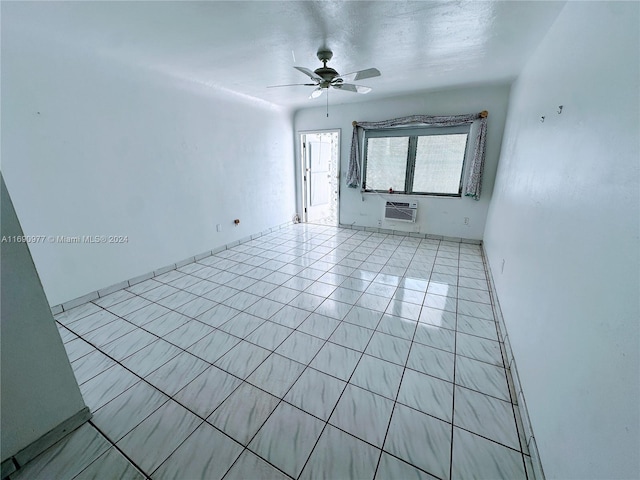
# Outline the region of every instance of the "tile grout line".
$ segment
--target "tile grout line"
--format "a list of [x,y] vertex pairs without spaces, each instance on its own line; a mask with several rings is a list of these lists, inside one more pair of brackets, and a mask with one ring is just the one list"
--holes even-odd
[[[307,458],[301,470],[301,474],[302,473],[313,453],[322,435],[326,429],[333,414],[344,394],[344,393],[349,385],[352,385],[357,388],[362,388],[350,382],[357,368],[365,354],[364,351],[368,346],[374,334],[372,334],[362,352],[357,351],[360,353],[360,357],[356,363],[349,377],[345,382],[345,386],[342,390],[334,406],[324,422],[323,428]],[[350,435],[359,440],[363,440],[351,433],[347,432],[339,427],[332,425],[332,427],[337,428],[342,431],[349,435]],[[340,326],[344,320],[342,320],[336,327],[333,332],[334,333]],[[374,394],[376,392],[372,392],[366,389],[362,389]],[[325,344],[329,342],[328,338]],[[353,349],[339,345],[345,348]],[[308,369],[309,368],[314,368],[309,365]],[[382,317],[378,321],[378,325]],[[317,355],[320,350],[315,354]],[[370,443],[365,441],[367,443],[371,445]],[[343,381],[345,380],[339,379]]]
[[[136,377],[164,395],[168,397],[168,400],[161,405],[119,439],[118,442],[124,438],[154,413],[167,403],[172,400],[202,420],[202,417],[175,399],[170,395],[151,383],[147,380],[120,362],[110,355],[104,352],[99,347],[84,339],[83,340],[93,346],[98,351],[112,360],[118,365],[129,372]],[[116,442],[113,441],[98,428],[94,423],[90,421],[91,425],[95,428],[137,468],[148,478],[150,477],[150,472],[149,474],[138,466],[135,462],[131,461],[128,456],[118,447]],[[123,394],[138,383],[137,381],[135,384],[126,389],[114,398],[97,409],[98,410]],[[161,365],[160,368],[174,358],[173,356],[171,359]],[[207,420],[203,420],[196,429],[206,421]],[[91,377],[94,378],[100,374]],[[169,456],[175,451],[174,449]],[[108,370],[113,367],[110,366]],[[190,433],[187,438],[191,435]]]
[[[141,376],[124,365],[117,360],[101,350],[96,346],[84,339],[82,339],[94,347],[98,351],[107,356],[119,365],[150,386],[164,395],[168,397],[169,400],[159,407],[152,412],[139,423],[137,424],[122,437],[119,441],[134,430],[138,426],[150,416],[163,406],[169,401],[173,401],[189,412],[197,417],[202,420],[199,424],[194,431],[205,423],[218,431],[227,437],[234,442],[240,444],[245,450],[248,447],[243,445],[242,444],[225,432],[220,429],[214,425],[210,424],[207,420],[213,413],[213,412],[206,418],[204,418],[194,411],[176,399],[171,395],[149,382],[146,378]],[[235,392],[242,384],[246,382],[246,380],[236,376],[231,373],[221,369],[222,371],[239,379],[241,382],[225,399],[225,400]],[[180,445],[173,450],[171,452],[167,457],[154,471],[155,472],[162,464],[166,462],[166,461],[193,433],[191,432]],[[148,478],[150,478],[150,474],[148,474],[143,470],[138,467],[135,463],[131,462]],[[167,363],[175,358],[175,356],[171,358],[171,359],[164,363],[159,367],[149,373],[149,375],[157,370]],[[116,397],[105,404],[104,406],[112,401],[116,398],[124,393],[128,390],[134,386],[132,386],[123,391],[120,395],[116,396]],[[111,443],[116,447],[116,443],[115,443],[105,435],[103,434],[109,441]],[[207,363],[211,364],[208,366],[212,367],[219,368],[203,359]],[[269,461],[261,457],[265,461],[276,468],[276,466],[271,464]],[[127,459],[130,457],[125,455]],[[263,392],[265,390],[259,389]],[[223,401],[218,407],[222,405]],[[83,338],[80,335],[79,338]],[[265,391],[265,393],[269,393],[271,395],[270,393]],[[260,366],[258,365],[256,369]],[[118,448],[119,452],[121,450]],[[201,374],[205,372],[203,371]],[[194,378],[192,381],[196,379]],[[98,429],[101,433],[102,432]],[[94,378],[96,377],[91,377]],[[255,387],[258,388],[260,387]]]
[[[244,311],[245,310],[238,310],[236,314],[221,324],[215,327],[202,321],[195,317],[190,317],[186,315],[181,312],[157,303],[155,301],[151,301],[151,303],[154,303],[170,311],[165,314],[161,315],[147,322],[142,325],[139,325],[128,319],[124,317],[114,314],[115,316],[132,324],[136,327],[141,329],[159,338],[164,340],[164,338],[160,337],[161,336],[155,334],[153,331],[145,329],[144,326],[157,320],[163,316],[173,312],[185,317],[203,324],[204,325],[214,329],[213,330],[213,331],[203,337],[202,338],[195,341],[194,344],[201,340],[203,338],[207,336],[211,333],[216,330],[219,330],[225,333],[230,334],[221,328],[221,327],[232,321],[234,318]],[[185,348],[179,345],[173,343],[169,341],[169,343],[171,343],[182,350],[190,353],[192,353],[187,350],[191,345]],[[133,311],[126,314],[127,316],[146,307],[150,306],[149,305],[145,305],[145,306]],[[99,305],[96,305],[99,307],[103,309],[108,311],[109,313],[113,314],[112,312],[107,309],[110,307],[103,307]],[[123,335],[114,339],[107,343],[111,343],[114,342],[120,338],[125,335]],[[204,312],[198,313],[198,316],[203,315],[201,314],[205,313],[211,309],[209,309]],[[284,304],[282,305],[284,306],[279,309],[281,310],[286,306],[291,305],[289,304]],[[256,318],[260,318],[264,322],[261,324],[264,324],[265,319],[260,317],[256,317]],[[213,307],[210,308],[214,308],[219,305],[225,305],[219,303]],[[175,330],[181,327],[182,326],[177,326],[176,329],[172,330],[172,332]],[[235,308],[226,306],[229,308],[236,310]],[[351,303],[352,307],[356,304],[355,303]],[[245,338],[238,337],[236,337],[242,340]],[[114,304],[109,306],[117,305],[117,303]],[[132,293],[133,296],[138,295]],[[90,333],[92,330],[88,332],[85,333]],[[394,298],[392,296],[390,300]],[[317,313],[315,311],[311,313]],[[274,315],[277,313],[275,311]],[[261,298],[265,298],[267,297],[263,297]],[[383,297],[381,298],[385,298],[387,297]],[[259,326],[255,328],[259,328]],[[107,324],[103,325],[106,326]],[[178,306],[179,307],[183,305]],[[66,325],[65,328],[67,328]],[[122,300],[125,301],[127,300]],[[117,302],[120,303],[122,302]],[[126,332],[129,333],[131,332]],[[436,348],[438,347],[433,347]]]
[[[130,292],[134,297],[136,296],[140,297],[148,301],[152,304],[155,304],[165,308],[170,311],[151,320],[142,325],[139,325],[130,320],[126,318],[125,317],[145,308],[146,307],[150,306],[151,305],[146,305],[126,314],[122,316],[115,314],[109,310],[108,309],[108,308],[124,302],[125,301],[130,300],[133,298],[126,299],[119,302],[117,302],[106,307],[94,303],[95,306],[102,308],[102,309],[107,311],[111,314],[134,325],[135,327],[140,328],[147,332],[148,332],[162,340],[167,341],[178,348],[191,354],[191,352],[188,352],[187,348],[188,348],[193,345],[193,344],[186,348],[184,348],[179,345],[173,343],[155,334],[151,331],[146,329],[144,329],[144,325],[151,323],[165,315],[167,315],[172,312],[174,312],[178,314],[199,322],[215,330],[220,330],[224,332],[224,333],[228,333],[227,332],[221,329],[222,326],[228,323],[234,318],[244,311],[245,310],[239,310],[233,307],[229,307],[229,306],[222,303],[218,303],[213,307],[212,307],[204,312],[199,313],[198,316],[199,316],[215,307],[219,305],[224,305],[231,309],[238,310],[238,312],[232,317],[218,326],[217,327],[213,327],[213,326],[202,321],[195,317],[190,317],[186,315],[179,311],[161,304],[157,303],[157,300],[162,300],[162,298],[166,298],[167,297],[163,297],[159,299],[156,299],[156,301],[146,299],[145,297],[141,297],[141,295]],[[113,342],[117,340],[123,336],[127,334],[125,332],[125,334],[110,341],[109,343]],[[84,333],[89,333],[102,327],[107,325],[109,324],[105,324],[93,330]],[[177,287],[173,287],[181,291],[185,291],[189,293],[192,293]],[[290,304],[283,304],[283,307],[280,308],[280,310],[286,306]],[[202,338],[195,341],[194,344],[201,340],[203,337]],[[178,305],[176,309],[184,305]],[[181,327],[182,326],[177,326],[175,330]],[[197,295],[195,295],[203,298],[207,298]],[[352,307],[356,305],[351,303]],[[69,322],[71,323],[75,323],[75,319],[74,322]],[[173,294],[169,294],[168,296],[172,295]],[[253,303],[256,303],[260,300],[257,301]],[[239,290],[238,292],[243,292]],[[311,313],[316,313],[315,311]],[[205,337],[209,335],[208,333]],[[263,298],[267,298],[265,297],[260,297]],[[189,274],[185,274],[183,275],[187,275]],[[170,284],[166,284],[164,285],[168,285]],[[64,324],[65,328],[67,328]],[[75,332],[73,333],[77,335]],[[86,341],[84,338],[82,339]],[[276,312],[275,311],[274,316]],[[241,340],[243,340],[242,337]],[[144,293],[146,292],[141,292]],[[381,297],[384,298],[386,297]],[[342,303],[344,302],[339,302]],[[254,304],[250,305],[251,306]],[[98,312],[93,312],[96,313]],[[85,317],[80,317],[83,318]],[[259,318],[261,317],[256,317]],[[257,326],[256,329],[258,328]],[[131,332],[126,332],[129,333]],[[212,333],[214,332],[209,332]]]
[[[248,441],[246,446],[244,446],[244,450],[248,450],[253,453],[257,455],[256,451],[254,452],[248,448],[250,444],[261,429],[268,421],[281,403],[284,402],[293,407],[297,409],[299,409],[297,406],[289,404],[289,403],[284,400],[284,398],[291,389],[293,386],[302,375],[307,369],[308,368],[313,368],[309,366],[315,357],[319,353],[320,349],[318,351],[310,361],[309,364],[305,365],[305,367],[296,378],[289,388],[287,390],[282,397],[278,396],[279,401],[278,403],[273,410],[261,424],[256,431],[256,432]],[[279,343],[275,348],[276,349],[271,350],[269,356],[267,357],[246,377],[248,378],[254,372],[273,354],[277,354],[275,350],[280,346],[296,331],[298,331],[296,326],[296,328],[291,330],[293,331]],[[262,389],[252,384],[245,379],[242,379],[243,383],[248,383],[248,384],[261,390],[270,395],[274,395],[273,394]],[[283,471],[279,468],[274,465],[266,459],[265,459],[259,455],[258,456],[261,458],[271,465],[278,469],[280,471],[286,474],[287,473]],[[311,314],[315,312],[314,310],[314,312],[310,312],[307,316],[298,326],[302,324]],[[291,361],[298,363],[296,360],[290,359],[288,357],[284,357]],[[306,411],[300,409],[301,412],[308,414],[308,412],[304,412]],[[328,338],[323,345],[324,346],[327,342],[328,344]],[[234,466],[232,465],[225,475],[227,474],[229,470]],[[322,432],[326,426],[326,423],[325,426],[321,432],[320,434],[321,436]],[[315,443],[314,446],[311,451],[310,456],[314,447],[315,449]],[[334,331],[340,326],[338,325],[334,330]],[[208,418],[212,415],[213,415],[213,413],[207,417]],[[275,312],[272,316],[276,314],[278,312]],[[242,385],[239,385],[236,389],[240,387]],[[222,404],[222,403],[217,407],[219,408]],[[268,319],[264,321],[269,321]],[[319,435],[318,439],[318,441],[320,437]],[[313,417],[318,418],[316,417],[312,415]],[[305,332],[301,332],[299,333],[303,333]],[[287,476],[289,476],[288,473]],[[308,457],[307,460],[308,462]],[[304,470],[304,465],[303,468]]]
[[[151,479],[150,475],[147,475],[145,471],[135,462],[114,442],[98,427],[94,423],[90,418],[87,422],[102,436],[111,444],[110,448],[114,448],[132,465],[147,479]],[[78,477],[80,474],[86,470],[101,457],[105,453],[103,453],[84,469],[75,476],[74,479]]]
[[[241,312],[245,310],[239,310],[237,314],[232,317],[222,324],[217,327],[211,327],[214,329],[213,331],[217,330],[221,330],[219,331],[229,334],[220,328],[220,327],[229,322],[236,316]],[[194,270],[192,273],[180,271],[182,270],[175,269],[175,270],[180,272],[183,275],[189,275],[194,277],[195,278],[200,278],[200,280],[197,282],[195,283],[199,283],[199,281],[206,280],[208,279],[202,279],[201,278],[191,274],[194,273],[198,270]],[[279,345],[280,345],[286,341],[286,339],[290,337],[293,332],[293,331],[297,331],[297,329],[313,312],[309,312],[309,313],[305,319],[294,329],[293,330]],[[332,269],[337,266],[341,264],[339,262],[347,258],[348,254],[344,256],[343,256],[338,262],[333,264],[333,268],[332,266],[331,269],[326,269],[324,270],[325,274],[328,273],[332,273],[328,271]],[[328,255],[332,251],[325,253],[325,255],[324,256],[319,258],[306,267],[304,268],[311,268],[313,264],[318,262],[319,261],[323,261],[322,259]],[[360,358],[358,361],[358,362],[354,368],[354,372],[352,372],[349,381],[353,375],[353,374],[355,371],[355,370],[362,359],[364,354],[365,354],[363,350],[361,353],[360,351]],[[123,321],[124,320],[128,322],[133,324],[136,328],[139,328],[144,331],[148,331],[142,327],[144,326],[140,326],[128,320],[123,318]],[[181,288],[180,287],[176,287],[167,283],[162,282],[164,286],[165,285],[169,285],[173,287],[174,288],[176,288],[181,291],[185,291],[187,292],[189,291],[183,289],[188,287],[189,286]],[[346,316],[342,318],[342,319],[338,325],[334,331],[334,333],[336,329],[339,328],[340,325],[344,323],[351,323],[346,321],[343,319],[347,317]],[[193,317],[189,317],[189,316],[182,313],[183,312],[176,312],[182,315],[184,315],[192,320],[200,321]],[[313,357],[312,359],[306,366],[305,368],[300,375],[302,375],[307,368],[309,368],[310,363],[313,361]],[[192,355],[191,353],[186,350],[187,349],[179,346],[177,346],[178,348],[184,352],[190,353]],[[408,357],[409,353],[407,356],[407,361],[406,359],[403,372],[403,376],[404,375],[404,371],[409,367],[405,366],[407,365]],[[350,307],[351,306],[349,311],[353,310],[353,306],[354,307],[357,300],[353,303],[349,303]],[[399,245],[403,242],[399,242],[401,243],[395,244],[395,247],[393,251],[394,253],[399,247]],[[378,322],[373,330],[374,334],[377,330],[378,332],[377,327],[379,325],[380,321],[379,319]],[[284,393],[286,394],[282,397],[280,397],[280,400],[283,401],[283,398],[292,387],[293,385]],[[392,252],[387,258],[387,263],[389,263],[390,259],[393,254]],[[341,284],[337,285],[330,285],[334,287],[334,292],[335,290],[335,289],[339,288]],[[260,319],[264,321],[259,325],[263,325],[266,321],[271,321],[268,319]],[[414,341],[413,338],[415,338],[415,332],[416,330],[414,328],[414,333],[411,344],[412,346]],[[198,296],[202,298],[207,298],[200,295],[194,294],[192,292],[188,292],[190,293],[196,296]],[[324,339],[324,341],[323,346],[330,341],[328,339]],[[363,263],[366,263],[363,261],[361,261],[359,267],[354,267],[357,269],[361,267]],[[161,339],[163,338],[155,334],[152,333],[154,332],[149,332],[153,335]],[[223,303],[219,302],[213,302],[217,305],[224,305]],[[64,325],[62,326],[70,331],[75,334],[73,331]],[[146,323],[151,323],[162,316],[161,314],[161,316]],[[319,281],[323,283],[319,278],[313,281],[314,283]],[[107,308],[109,307],[104,307],[97,305],[101,308],[108,311]],[[415,251],[412,258],[415,258],[416,253],[418,251],[416,248],[416,252]],[[131,295],[137,296],[141,296],[138,294],[136,294],[132,292],[129,292],[133,294]],[[296,289],[299,292],[297,296],[306,291],[299,291]],[[392,301],[394,297],[393,296],[390,298],[388,303]],[[275,353],[275,348],[274,350],[270,350],[270,354],[273,353]],[[202,314],[209,310],[206,310],[205,312],[201,312],[197,315],[201,315]],[[372,337],[370,337],[368,342],[367,345],[370,343]],[[381,319],[385,314],[385,312],[382,312]],[[115,341],[122,337],[118,337],[118,338],[111,340],[114,341]],[[351,278],[356,278],[349,275],[346,277]],[[246,290],[246,288],[242,290],[238,290],[238,292],[242,292],[242,291]],[[206,361],[204,362],[211,364],[209,365],[214,365],[210,362]],[[363,243],[364,241],[365,240],[361,240],[359,245]],[[284,305],[278,310],[278,311],[282,310],[283,307],[284,309]],[[239,339],[243,341],[246,336],[245,334],[245,337],[241,338]],[[351,248],[352,251],[355,250],[355,246]],[[258,280],[252,278],[252,279],[257,281],[261,281],[260,279],[256,279]],[[158,305],[162,305],[157,303],[153,301],[150,303],[155,303]],[[170,308],[166,307],[165,307],[172,311],[176,311]],[[261,299],[266,298],[266,296],[261,296]],[[255,368],[257,369],[261,365],[262,365],[262,363]],[[288,265],[295,265],[292,263],[288,263]],[[379,272],[375,274],[378,275],[382,274]],[[360,295],[361,297],[364,292],[361,292]],[[78,320],[83,317],[78,318],[73,321]],[[418,321],[416,321],[416,329],[417,327]],[[396,400],[397,402],[397,397],[398,393],[396,393]],[[206,325],[210,327],[212,326],[211,325],[205,324]],[[268,260],[262,263],[263,264],[270,260]],[[404,273],[401,277],[401,278],[405,276]],[[241,276],[243,275],[241,274],[235,274]],[[396,292],[398,287],[396,284]],[[420,306],[421,310],[423,307],[424,306]],[[136,311],[141,309],[138,309],[133,311],[135,312]],[[117,315],[115,315],[119,318],[122,318]],[[80,336],[77,337],[82,338],[83,338],[84,341],[84,338]],[[218,286],[224,284],[217,284]],[[324,297],[326,301],[326,299],[329,297]],[[100,349],[96,348],[97,350],[101,351]],[[244,382],[246,382],[246,380],[241,380]],[[229,271],[227,270],[220,270],[223,271]],[[336,249],[337,248],[332,249],[335,251]],[[405,267],[405,273],[407,269]],[[278,285],[282,286],[282,283]],[[133,312],[131,312],[126,315],[128,315]],[[274,316],[276,313],[278,312],[274,312]],[[398,388],[400,388],[401,382],[399,386]],[[326,262],[328,263],[332,263],[333,262]],[[347,267],[350,268],[355,268],[353,267]],[[349,237],[350,238],[354,237],[353,236]],[[114,303],[113,305],[109,305],[111,306],[115,305]],[[255,328],[257,329],[258,327],[259,329],[259,326]],[[365,346],[365,351],[367,347]],[[121,363],[117,361],[115,361],[118,363]],[[326,423],[328,424],[328,419]],[[204,324],[204,322],[199,322],[202,323]],[[250,278],[252,277],[248,277],[246,278]],[[176,329],[178,328],[180,327],[176,327]],[[370,390],[364,389],[368,391]],[[395,408],[395,404],[394,402],[394,406]],[[377,244],[380,245],[381,243]],[[116,304],[119,303],[118,301]],[[198,339],[196,342],[199,341]],[[277,345],[276,350],[278,347]],[[122,366],[125,368],[127,367]],[[313,250],[314,249],[310,250],[313,251]],[[204,267],[205,266],[201,267],[204,268]],[[251,331],[255,331],[255,329],[254,330]],[[210,334],[205,335],[206,336]],[[172,359],[168,360],[171,361],[171,360]],[[255,370],[255,369],[253,370],[254,372]],[[251,374],[252,373],[248,374],[251,375]],[[276,272],[278,271],[273,271]],[[218,287],[213,287],[216,288]],[[145,292],[140,292],[143,293]],[[145,297],[140,297],[143,298]],[[387,297],[382,297],[385,298]],[[157,299],[160,300],[162,299]],[[125,301],[127,300],[122,300]],[[290,304],[285,304],[288,305]],[[143,308],[145,307],[140,307]],[[232,308],[234,307],[229,307]],[[169,313],[168,311],[167,314]],[[86,342],[89,343],[91,342]],[[350,347],[345,347],[348,348]],[[319,349],[318,352],[316,354],[319,352]],[[284,357],[287,358],[289,357]],[[373,357],[376,358],[378,357]],[[215,367],[218,368],[220,367]],[[295,385],[295,380],[294,383]],[[374,393],[376,392],[371,392]],[[326,424],[325,427],[326,429]],[[367,238],[369,238],[368,236]],[[342,243],[344,243],[343,241]],[[300,258],[299,256],[298,258]],[[197,263],[196,261],[195,263]],[[215,268],[214,266],[213,268]],[[208,276],[207,278],[209,278]],[[178,280],[177,278],[176,280]],[[372,283],[371,281],[370,283]],[[163,298],[165,298],[164,296]],[[180,306],[182,306],[181,304]],[[212,306],[211,308],[213,308]],[[258,318],[260,318],[259,316]],[[71,323],[73,323],[72,321]],[[365,328],[367,328],[366,326]],[[381,333],[383,333],[382,331]],[[238,338],[237,336],[236,338]],[[317,336],[316,338],[318,338]],[[109,343],[111,343],[110,341]],[[323,348],[322,346],[321,348]],[[174,356],[173,358],[175,358]],[[392,361],[391,363],[393,363]],[[313,368],[312,366],[311,368]],[[156,388],[155,386],[154,388]],[[171,396],[170,398],[172,398]],[[375,252],[375,249],[374,250]],[[385,265],[386,267],[386,264]],[[316,309],[317,311],[317,308]],[[314,357],[315,359],[315,356]],[[266,362],[266,359],[265,360]],[[248,376],[247,377],[248,379]],[[298,377],[299,379],[299,376]],[[144,381],[144,378],[143,379]],[[335,410],[335,407],[334,408]],[[312,450],[313,452],[313,449]],[[308,459],[307,460],[308,462]]]
[[[418,316],[418,320],[415,325],[411,341],[404,364],[399,385],[395,397],[391,413],[380,450],[381,450],[375,470],[374,475],[375,480],[383,456],[385,452],[384,448],[386,441],[396,408],[400,391],[406,371],[418,326],[420,314],[422,313],[422,309],[426,300],[426,296],[433,269],[432,267],[425,291],[425,300],[423,300],[423,304],[420,308],[420,313]],[[422,471],[422,469],[404,460],[400,459],[410,465]],[[412,261],[416,254],[413,254]],[[440,245],[440,241],[438,241],[438,245]],[[435,263],[435,256],[434,261]]]
[[[301,372],[287,390],[281,397],[276,397],[280,400],[273,410],[267,417],[257,430],[255,434],[250,438],[244,450],[248,450],[262,458],[266,461],[271,464],[271,463],[259,455],[248,448],[250,443],[251,443],[261,429],[268,421],[271,417],[280,404],[284,402],[285,403],[299,410],[305,414],[308,414],[317,419],[319,418],[314,415],[310,414],[296,406],[291,404],[284,399],[288,393],[293,387],[299,378],[303,375],[306,370],[310,368],[316,370],[312,367],[310,365],[323,347],[329,342],[328,338],[338,329],[343,320],[341,320],[339,324],[335,327],[331,334],[325,340],[322,347],[320,348]],[[326,421],[322,419],[318,419],[324,423],[324,425],[314,445],[309,453],[309,455],[306,460],[300,472],[301,473],[303,472],[305,467],[315,448],[327,425],[328,425],[328,421],[331,415],[330,414]],[[287,336],[271,353],[274,354],[278,354],[274,351],[281,345],[296,331],[298,331],[297,329],[311,314],[315,313],[315,309],[314,312],[312,312]],[[295,362],[296,360],[288,359]],[[279,467],[278,470],[283,471]],[[344,389],[340,396],[341,398]],[[270,392],[265,392],[268,393],[272,395]],[[348,381],[345,386],[348,385]],[[291,476],[288,473],[287,476]],[[350,308],[352,309],[354,305]],[[304,333],[303,331],[299,333]],[[364,353],[363,351],[361,357]],[[227,471],[225,475],[229,472]],[[337,401],[336,404],[337,407]],[[317,338],[319,337],[314,337]],[[284,357],[287,358],[289,357]],[[355,367],[354,370],[355,372]],[[254,384],[249,384],[252,385]],[[256,387],[259,388],[261,387]],[[334,408],[335,410],[335,405]],[[287,472],[282,472],[285,473]]]
[[[456,291],[456,321],[454,337],[454,353],[453,380],[452,402],[451,419],[450,462],[449,479],[453,479],[453,462],[454,444],[455,422],[455,407],[456,385],[457,355],[458,325],[458,291]],[[459,248],[458,250],[458,274],[456,280],[456,288],[459,288],[460,269],[459,260]]]
[[[347,380],[344,388],[341,392],[334,406],[328,416],[324,426],[314,445],[309,454],[301,470],[301,474],[306,467],[322,435],[326,429],[333,414],[346,390],[349,385],[352,385],[356,388],[363,388],[351,383],[351,380],[357,368],[365,354],[365,352],[373,337],[373,334],[377,331],[377,327],[384,316],[385,312],[378,312],[381,313],[380,318],[376,324],[376,328],[372,329],[373,332],[364,348],[360,353],[360,357],[356,363],[351,374]],[[384,439],[383,444],[379,447],[348,432],[339,427],[337,427],[332,424],[332,427],[344,432],[344,433],[353,437],[368,444],[373,446],[374,448],[379,449],[382,455],[382,449],[384,446]],[[347,313],[333,331],[334,333],[344,321],[349,312]],[[362,389],[373,394],[377,394],[376,393],[364,388]],[[377,464],[374,473],[374,478],[377,471]],[[325,343],[329,343],[330,335]],[[357,305],[353,304],[351,310]],[[309,365],[308,368],[314,368]],[[315,354],[317,355],[320,350]],[[351,250],[355,250],[355,246],[354,248]],[[367,328],[366,326],[361,328]],[[350,348],[349,346],[344,348]],[[389,302],[392,300],[390,298]],[[400,385],[397,387],[400,388]],[[364,292],[360,295],[364,294]]]
[[[310,368],[316,370],[310,365],[317,356],[322,348],[328,343],[329,343],[329,339],[335,332],[340,326],[344,320],[340,320],[338,324],[324,342],[322,347],[320,347],[316,353],[305,367],[300,374],[296,379],[290,386],[284,394],[280,399],[280,401],[261,426],[247,444],[247,449],[249,444],[253,440],[260,430],[267,422],[281,403],[284,402],[298,409],[304,413],[309,415],[309,413],[296,406],[291,404],[284,399],[288,393],[293,387],[299,378],[303,375],[306,370]],[[345,387],[340,394],[340,395],[336,404],[330,413],[326,420],[320,419],[324,424],[322,429],[308,455],[305,462],[302,467],[299,476],[303,472],[317,445],[328,424],[329,420],[339,401],[343,394],[346,387],[349,384],[348,381],[345,383]],[[355,305],[353,305],[349,311],[351,311]],[[357,363],[355,368],[354,366],[354,373],[357,367]],[[319,418],[314,415],[310,414],[315,418]],[[297,332],[297,327],[293,330]],[[300,326],[304,321],[297,325]],[[290,336],[294,333],[292,332],[289,336]],[[280,345],[284,343],[285,339]],[[365,354],[362,352],[361,356]],[[329,297],[325,297],[326,300]],[[319,308],[320,305],[315,309]]]

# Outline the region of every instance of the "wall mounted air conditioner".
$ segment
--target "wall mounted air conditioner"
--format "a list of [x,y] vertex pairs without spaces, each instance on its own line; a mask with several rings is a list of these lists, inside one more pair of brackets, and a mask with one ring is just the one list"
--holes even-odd
[[383,218],[387,221],[416,222],[417,206],[417,202],[393,202],[387,201],[385,205]]

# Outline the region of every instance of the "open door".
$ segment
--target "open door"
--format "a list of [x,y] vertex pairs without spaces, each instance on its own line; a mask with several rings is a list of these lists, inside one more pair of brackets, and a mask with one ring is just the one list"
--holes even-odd
[[328,225],[338,225],[338,187],[339,173],[338,169],[339,131],[325,131],[321,132],[308,132],[300,135],[302,149],[303,179],[304,186],[303,191],[304,221],[311,223],[316,223]]

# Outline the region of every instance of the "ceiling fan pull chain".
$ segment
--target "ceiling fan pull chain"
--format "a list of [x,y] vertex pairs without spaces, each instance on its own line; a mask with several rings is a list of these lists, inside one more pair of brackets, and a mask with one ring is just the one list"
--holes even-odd
[[326,104],[326,116],[327,118],[329,117],[328,104],[329,90],[327,87]]

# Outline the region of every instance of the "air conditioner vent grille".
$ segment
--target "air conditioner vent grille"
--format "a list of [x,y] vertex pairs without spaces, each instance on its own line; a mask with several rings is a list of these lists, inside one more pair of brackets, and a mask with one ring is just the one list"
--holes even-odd
[[387,201],[385,205],[384,215],[384,219],[392,221],[415,222],[416,220],[417,206],[417,202],[391,202]]

